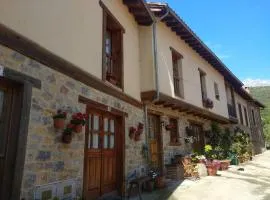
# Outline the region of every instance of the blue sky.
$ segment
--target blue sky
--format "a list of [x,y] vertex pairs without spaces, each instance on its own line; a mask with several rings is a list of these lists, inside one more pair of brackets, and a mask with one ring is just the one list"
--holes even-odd
[[228,67],[235,75],[245,82],[249,79],[248,81],[266,81],[270,83],[270,0],[166,0],[161,2],[168,3],[176,12],[191,28],[218,56]]

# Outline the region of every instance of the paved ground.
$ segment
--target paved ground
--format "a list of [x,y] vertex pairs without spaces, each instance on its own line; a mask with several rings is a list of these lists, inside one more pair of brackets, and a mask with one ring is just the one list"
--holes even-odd
[[[218,172],[219,176],[213,177],[208,176],[196,181],[186,180],[185,181],[172,184],[167,188],[163,190],[156,191],[153,193],[146,193],[142,196],[144,200],[161,200],[165,199],[172,200],[270,200],[270,150],[260,155],[255,157],[253,161],[247,163],[239,166],[231,166],[228,171]],[[239,171],[238,168],[244,168],[244,171]]]

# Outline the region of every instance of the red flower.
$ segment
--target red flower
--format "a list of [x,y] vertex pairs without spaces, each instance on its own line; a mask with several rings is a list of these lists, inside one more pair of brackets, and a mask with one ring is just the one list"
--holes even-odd
[[68,123],[67,128],[72,129],[74,128],[74,124],[69,124]]

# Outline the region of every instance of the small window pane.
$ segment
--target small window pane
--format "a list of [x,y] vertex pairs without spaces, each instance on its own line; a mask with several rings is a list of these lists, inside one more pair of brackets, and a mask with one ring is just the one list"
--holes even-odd
[[106,133],[104,136],[104,149],[107,149],[108,147],[108,135]]
[[92,124],[91,119],[92,121],[91,115],[88,116],[89,130],[91,130]]
[[108,132],[108,119],[106,117],[104,120],[104,131],[107,132]]
[[110,120],[110,132],[113,133],[115,132],[114,125],[114,120]]
[[110,148],[113,149],[114,147],[114,135],[111,135],[110,138]]
[[97,134],[93,134],[93,143],[92,148],[97,149],[98,149],[99,145],[99,135]]
[[99,130],[99,116],[97,116],[95,115],[93,119],[93,130]]

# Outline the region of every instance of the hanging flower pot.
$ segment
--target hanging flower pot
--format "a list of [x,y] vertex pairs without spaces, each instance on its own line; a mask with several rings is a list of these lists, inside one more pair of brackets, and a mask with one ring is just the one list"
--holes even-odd
[[70,122],[73,126],[73,128],[72,128],[74,132],[79,133],[83,132],[82,131],[82,127],[86,124],[87,115],[85,114],[80,113],[76,113],[72,115],[72,120]]
[[55,118],[54,121],[54,128],[59,129],[63,129],[65,125],[65,119],[61,118]]
[[83,125],[81,124],[77,125],[75,125],[73,130],[75,131],[73,132],[80,133],[82,132]]
[[54,123],[54,127],[57,129],[64,129],[65,123],[65,121],[67,114],[66,112],[61,112],[63,111],[59,110],[56,112],[58,113],[53,116]]
[[[72,129],[68,127],[63,131],[62,140],[62,142],[68,144],[70,144],[72,140]],[[70,125],[71,124],[67,125],[70,126]]]
[[136,132],[136,128],[134,127],[130,127],[129,130],[129,136],[131,140],[135,139]]
[[141,139],[141,134],[135,134],[135,141],[140,141]]
[[62,138],[62,142],[66,144],[70,144],[72,140],[72,135],[70,134],[63,134]]

